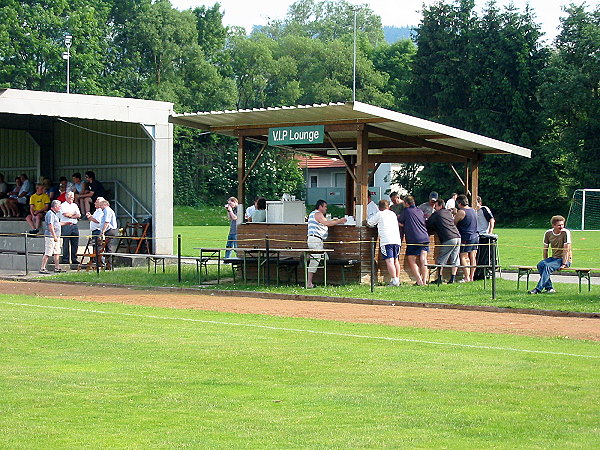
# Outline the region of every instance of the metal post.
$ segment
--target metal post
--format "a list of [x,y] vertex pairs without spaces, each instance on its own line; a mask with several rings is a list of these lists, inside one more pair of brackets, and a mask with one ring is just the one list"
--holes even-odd
[[[267,286],[270,286],[270,248],[268,234],[265,238],[266,262],[265,266],[266,266],[265,282]],[[257,269],[260,270],[260,268]]]
[[496,251],[497,241],[493,241],[495,242],[490,242],[491,263],[492,267],[492,299],[495,300],[496,298]]
[[25,263],[25,274],[27,277],[28,273],[28,234],[26,233],[24,233],[24,243]]
[[100,237],[101,236],[98,236],[95,241],[94,244],[94,251],[96,262],[96,271],[98,277],[99,275],[99,263],[100,265],[99,248],[98,244]]
[[374,238],[371,238],[371,280],[370,282],[371,286],[371,290],[372,294],[374,292],[375,276],[375,247],[376,243]]
[[353,94],[352,101],[355,102],[356,100],[356,63],[357,55],[356,45],[357,35],[357,7],[354,7],[353,10],[354,14],[353,37]]
[[178,281],[180,284],[182,280],[181,265],[181,247],[182,241],[181,234],[178,234],[178,246],[177,250],[178,272]]

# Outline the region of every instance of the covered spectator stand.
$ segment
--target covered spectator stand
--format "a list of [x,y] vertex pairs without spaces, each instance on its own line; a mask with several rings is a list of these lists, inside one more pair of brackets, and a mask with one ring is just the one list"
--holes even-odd
[[[286,150],[340,159],[344,163],[346,170],[346,214],[355,216],[357,225],[332,227],[326,247],[333,248],[332,259],[349,260],[351,254],[361,258],[349,281],[364,280],[370,274],[371,252],[364,249],[377,231],[363,228],[362,223],[365,217],[370,173],[377,170],[378,164],[386,162],[411,163],[442,162],[449,164],[449,173],[458,178],[471,198],[478,196],[478,178],[479,166],[486,154],[512,154],[530,158],[531,151],[525,148],[429,121],[359,102],[320,105],[182,114],[175,114],[170,118],[173,123],[238,138],[238,198],[243,204],[245,200],[245,181],[263,152],[253,161],[246,161],[245,143],[249,141]],[[306,225],[290,227],[267,224],[239,224],[238,239],[269,237],[276,240],[293,232],[294,246],[305,246]],[[461,174],[454,166],[455,162],[461,165]],[[351,245],[338,243],[359,242]],[[378,269],[385,268],[379,263]]]

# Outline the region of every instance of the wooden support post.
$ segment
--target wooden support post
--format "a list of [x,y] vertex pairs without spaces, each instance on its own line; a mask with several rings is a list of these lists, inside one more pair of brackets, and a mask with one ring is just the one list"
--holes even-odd
[[368,157],[368,132],[362,127],[357,134],[357,153],[356,172],[357,184],[355,192],[357,212],[356,216],[357,224],[361,225],[362,221],[366,219],[366,214],[368,190],[368,168],[369,164]]
[[[354,178],[346,170],[346,177],[345,181],[346,191],[346,196],[345,200],[346,208],[346,215],[352,216],[354,215],[355,199],[355,187]],[[353,162],[348,161],[348,165],[354,174],[355,171],[355,166]]]
[[243,207],[245,203],[245,185],[244,181],[245,177],[245,137],[241,135],[238,139],[238,159],[237,164],[238,174],[238,188],[237,193],[238,201],[242,207],[238,209],[238,216],[243,218],[244,212]]
[[470,186],[470,167],[469,169],[470,160],[466,160],[468,161],[465,161],[464,172],[464,179],[465,195],[469,196],[471,195]]
[[470,192],[471,190],[471,206],[474,206],[476,203],[476,199],[478,195],[478,183],[479,159],[471,161],[470,179],[471,185]]

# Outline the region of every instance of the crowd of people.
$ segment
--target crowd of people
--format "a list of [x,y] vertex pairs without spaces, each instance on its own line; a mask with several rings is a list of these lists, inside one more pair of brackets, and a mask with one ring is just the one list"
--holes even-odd
[[87,171],[84,178],[77,172],[72,174],[70,181],[62,175],[56,185],[48,177],[41,177],[38,183],[34,184],[25,173],[16,177],[12,189],[5,181],[4,175],[0,173],[0,210],[2,217],[11,218],[24,218],[31,227],[31,234],[39,233],[44,214],[51,209],[51,201],[57,200],[64,204],[67,195],[71,191],[74,195],[74,201],[85,216],[86,213],[91,212],[92,206],[97,198],[105,196],[105,189],[101,182],[97,180],[94,171]]
[[[447,202],[440,198],[437,192],[431,192],[427,201],[417,206],[414,197],[410,195],[403,197],[396,192],[392,192],[389,200],[381,199],[377,205],[369,198],[365,224],[378,229],[381,257],[385,262],[391,279],[390,286],[400,285],[400,247],[405,239],[408,270],[413,274],[417,285],[424,285],[428,283],[427,255],[430,250],[430,235],[435,233],[439,236],[440,247],[435,264],[451,267],[451,275],[447,283],[456,283],[458,268],[462,266],[463,276],[459,282],[473,282],[477,261],[477,252],[482,236],[490,235],[494,231],[495,220],[490,209],[483,205],[481,197],[477,197],[475,207],[470,206],[468,197],[464,195],[452,194]],[[308,248],[322,249],[326,238],[328,227],[344,223],[346,219],[329,220],[325,218],[327,203],[320,199],[308,219]],[[317,263],[313,267],[309,267],[309,280],[308,287],[312,287],[312,276],[316,271]]]
[[5,217],[21,217],[25,214],[25,219],[31,228],[28,233],[33,235],[38,234],[44,225],[44,233],[45,247],[40,270],[44,274],[49,273],[47,266],[48,259],[54,258],[54,272],[62,272],[61,264],[80,265],[77,256],[79,241],[78,220],[89,220],[91,235],[106,239],[105,252],[111,252],[111,238],[118,234],[116,215],[105,198],[105,190],[101,182],[97,180],[94,171],[87,171],[83,179],[80,173],[73,173],[70,182],[64,177],[60,177],[59,183],[55,185],[47,178],[43,177],[34,186],[25,174],[16,177],[14,186],[11,190],[4,181],[4,176],[0,173],[0,209]]

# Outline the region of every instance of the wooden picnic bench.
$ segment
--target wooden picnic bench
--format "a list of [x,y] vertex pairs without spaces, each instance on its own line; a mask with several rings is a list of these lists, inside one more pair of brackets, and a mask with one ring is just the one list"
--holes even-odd
[[[585,268],[567,267],[569,268],[560,269],[555,272],[573,272],[578,276],[579,293],[581,293],[582,287],[582,279],[586,279],[588,282],[588,292],[592,291],[591,290],[591,273],[595,273],[600,272],[600,269],[590,268]],[[538,271],[537,266],[513,265],[509,267],[517,269],[517,290],[519,290],[520,283],[520,279],[522,276],[526,276],[526,290],[529,290],[529,280],[530,274]]]
[[201,278],[201,268],[206,264],[207,260],[206,258],[187,256],[182,256],[162,254],[125,253],[106,252],[105,251],[104,256],[110,257],[111,262],[110,267],[114,268],[113,259],[115,257],[125,257],[131,259],[144,259],[147,261],[148,273],[150,272],[150,264],[154,263],[154,273],[157,273],[157,269],[158,265],[162,265],[163,274],[165,271],[165,261],[172,260],[191,261],[195,263],[198,281],[200,284]]

